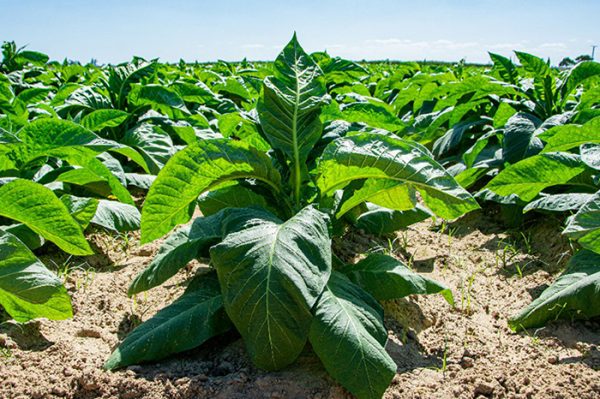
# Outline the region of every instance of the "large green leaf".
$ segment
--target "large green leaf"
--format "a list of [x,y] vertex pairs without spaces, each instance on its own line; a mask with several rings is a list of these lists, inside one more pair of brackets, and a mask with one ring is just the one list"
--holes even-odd
[[567,225],[563,233],[577,239],[580,244],[585,248],[595,252],[600,253],[600,190],[585,203],[573,217],[569,218]]
[[526,205],[523,211],[525,213],[532,210],[538,210],[558,212],[572,211],[580,209],[583,205],[589,201],[593,194],[571,193],[565,193],[563,194],[546,195]]
[[160,85],[154,84],[143,85],[137,84],[133,84],[131,90],[128,95],[128,99],[131,104],[138,106],[148,105],[153,109],[166,115],[172,119],[179,119],[184,118],[190,114],[185,105],[183,99],[174,91]]
[[396,373],[396,365],[384,348],[387,338],[387,332],[383,323],[383,310],[376,300],[341,274],[333,271],[325,289],[314,309],[314,318],[310,330],[310,343],[330,375],[360,399],[380,399]]
[[251,186],[242,184],[235,182],[229,182],[213,190],[206,192],[198,198],[198,206],[203,215],[207,216],[214,214],[223,209],[228,208],[241,208],[254,206],[258,206],[266,209],[278,215],[277,210],[273,209],[268,203],[265,197],[254,191]]
[[197,197],[202,193],[227,181],[247,178],[256,180],[267,185],[276,192],[280,192],[280,176],[278,172],[273,166],[269,157],[244,143],[227,139],[213,139],[199,142],[189,146],[175,154],[160,172],[149,191],[142,211],[141,242],[146,243],[162,236],[179,224],[186,223],[191,217]]
[[528,202],[535,198],[543,189],[556,185],[565,184],[570,180],[581,173],[585,170],[585,166],[578,155],[557,152],[555,153],[543,153],[523,160],[509,166],[488,183],[484,189],[487,189],[498,195],[505,196],[516,195],[522,200]]
[[518,79],[518,72],[516,67],[510,59],[501,55],[489,52],[489,55],[494,64],[494,68],[498,71],[499,74],[504,81],[512,84],[516,84]]
[[355,264],[346,266],[342,270],[353,282],[367,291],[375,298],[379,300],[385,300],[396,299],[415,294],[429,294],[440,293],[446,300],[449,304],[453,305],[454,301],[450,289],[432,279],[423,276],[413,271],[400,261],[392,257],[382,254],[370,254],[364,259]]
[[567,125],[557,126],[550,129],[539,135],[542,140],[547,141],[543,151],[545,152],[566,151],[587,143],[600,143],[600,117],[596,117],[583,125]]
[[418,203],[413,209],[406,211],[400,211],[384,208],[368,202],[365,205],[367,210],[354,219],[354,224],[357,228],[362,229],[372,234],[378,235],[391,234],[396,232],[413,224],[427,219],[435,215],[430,211]]
[[128,112],[112,109],[98,109],[83,117],[80,123],[86,128],[93,131],[98,131],[108,127],[116,127],[122,124],[129,116]]
[[503,147],[503,158],[505,162],[515,163],[525,158],[535,155],[541,151],[543,147],[543,143],[535,134],[537,127],[542,122],[533,116],[528,114],[517,113],[507,121],[504,132]]
[[443,167],[436,162],[425,148],[412,142],[378,134],[363,133],[338,139],[327,146],[319,162],[317,184],[323,195],[331,195],[337,190],[342,189],[354,180],[367,179],[382,179],[409,185],[419,191],[425,203],[435,214],[448,219],[457,218],[465,213],[478,208],[478,204],[467,191],[463,189]]
[[592,77],[600,75],[600,63],[592,61],[586,61],[578,64],[570,70],[568,75],[561,87],[561,94],[563,97],[563,101],[566,101],[568,94],[572,92],[575,88],[584,82],[588,79]]
[[0,230],[0,303],[11,317],[20,322],[25,322],[34,318],[43,317],[58,320],[72,317],[70,298],[60,279],[46,268],[36,256],[18,239],[10,233]]
[[407,125],[400,120],[400,119],[390,112],[386,106],[367,102],[356,102],[341,106],[341,118],[349,122],[360,122],[365,123],[372,127],[385,129],[394,132],[402,130]]
[[138,82],[143,78],[153,74],[158,64],[154,61],[150,62],[141,61],[141,62],[124,64],[109,68],[109,73],[108,80],[104,83],[109,92],[113,103],[117,109],[123,109],[128,95],[131,89],[132,84]]
[[139,210],[133,205],[121,203],[116,201],[104,200],[100,199],[98,203],[96,211],[90,222],[110,230],[121,232],[138,230],[140,227],[141,216]]
[[50,189],[28,180],[16,179],[0,187],[0,215],[20,222],[56,245],[63,250],[74,255],[89,255],[93,253],[83,234],[82,228],[73,218],[65,206]]
[[85,230],[96,213],[98,206],[99,200],[95,198],[83,198],[65,194],[60,198],[67,208],[71,215],[82,227]]
[[136,149],[140,152],[149,168],[150,173],[157,174],[175,152],[174,144],[169,134],[159,127],[148,123],[144,123],[128,131],[122,139],[122,143],[130,146]]
[[351,196],[345,200],[336,215],[339,218],[356,206],[368,201],[385,208],[403,211],[409,210],[414,208],[417,202],[415,189],[407,184],[399,184],[393,180],[373,179],[367,179],[360,188],[353,192]]
[[41,118],[30,123],[18,132],[17,136],[21,142],[14,146],[14,151],[21,162],[26,163],[41,157],[54,156],[66,160],[75,165],[85,166],[83,161],[109,150],[119,153],[129,158],[148,171],[145,161],[138,152],[129,147],[110,140],[103,139],[82,126],[70,121],[51,118]]
[[294,195],[297,205],[299,202],[301,185],[306,173],[305,163],[312,149],[321,136],[322,128],[319,116],[326,92],[321,78],[322,72],[318,66],[309,55],[305,53],[294,35],[292,39],[278,56],[274,64],[274,76],[264,79],[263,94],[260,99],[257,108],[261,125],[267,139],[272,147],[283,152],[291,163],[293,178]]
[[542,78],[550,74],[550,68],[549,63],[538,57],[524,52],[514,51],[521,64],[524,69],[529,72],[533,74],[535,78]]
[[273,216],[269,217],[264,216],[264,211],[244,222],[237,217],[235,223],[227,222],[224,229],[226,234],[222,242],[211,248],[210,255],[219,276],[225,307],[229,316],[242,336],[252,360],[258,367],[270,370],[278,369],[290,364],[296,359],[305,346],[312,318],[311,310],[323,290],[331,271],[331,246],[326,215],[308,206],[286,222],[282,222]]
[[128,295],[133,295],[148,290],[161,284],[173,276],[191,261],[205,252],[222,237],[221,224],[223,217],[223,211],[214,215],[196,218],[191,225],[184,226],[176,230],[165,239],[149,266],[136,277],[129,287]]
[[584,144],[580,146],[580,153],[583,164],[584,162],[588,166],[593,169],[600,170],[600,144],[596,144],[588,143],[589,144]]
[[535,300],[519,313],[509,320],[509,325],[513,330],[517,330],[534,327],[539,327],[548,321],[560,318],[590,318],[600,315],[600,273],[600,254],[585,250],[581,250],[569,260],[567,268],[563,274]]
[[103,367],[109,370],[143,362],[158,360],[173,354],[194,348],[200,345],[210,338],[228,331],[232,326],[224,310],[218,281],[215,272],[210,272],[196,276],[189,285],[183,295],[134,330],[111,355]]

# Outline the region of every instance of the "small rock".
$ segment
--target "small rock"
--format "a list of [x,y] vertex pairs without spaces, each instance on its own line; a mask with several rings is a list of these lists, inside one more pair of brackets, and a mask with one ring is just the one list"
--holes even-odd
[[66,389],[62,387],[58,386],[54,386],[51,391],[51,393],[55,395],[60,397],[64,397],[67,396],[68,393]]
[[483,395],[488,396],[492,395],[494,391],[494,387],[492,384],[482,381],[481,381],[476,384],[475,391],[475,395]]
[[474,362],[473,358],[466,356],[462,358],[461,364],[463,368],[471,368],[474,366]]
[[553,364],[557,364],[559,360],[557,356],[556,355],[552,355],[547,358],[548,363]]
[[151,256],[153,252],[153,250],[149,247],[140,247],[138,250],[133,253],[134,255],[141,256]]

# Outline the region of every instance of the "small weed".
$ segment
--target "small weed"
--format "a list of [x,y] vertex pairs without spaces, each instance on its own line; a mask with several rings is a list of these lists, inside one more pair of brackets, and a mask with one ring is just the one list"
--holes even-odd
[[10,348],[2,347],[0,347],[0,358],[5,359],[9,359],[13,356],[12,352]]
[[81,277],[73,278],[76,290],[85,289],[91,284],[95,276],[94,270],[85,261],[74,265],[72,256],[70,256],[62,262],[58,263],[53,260],[50,261],[54,264],[58,276],[64,284],[71,278],[72,278],[75,271],[81,272],[82,276]]

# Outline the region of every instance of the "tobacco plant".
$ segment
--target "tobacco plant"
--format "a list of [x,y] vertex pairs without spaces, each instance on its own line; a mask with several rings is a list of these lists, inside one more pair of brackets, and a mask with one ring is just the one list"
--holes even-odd
[[[301,47],[294,36],[274,62],[273,75],[264,79],[257,108],[259,136],[244,139],[228,138],[207,139],[192,144],[171,157],[149,190],[142,212],[141,241],[146,244],[169,233],[174,227],[189,222],[197,205],[204,214],[169,235],[151,264],[130,285],[131,296],[162,284],[195,257],[210,257],[210,266],[191,279],[183,295],[132,332],[111,355],[105,366],[108,370],[156,359],[200,345],[208,339],[234,328],[239,332],[256,367],[274,371],[294,362],[308,342],[331,376],[359,398],[381,397],[396,372],[396,365],[385,349],[387,337],[380,300],[399,298],[414,293],[441,293],[452,303],[452,296],[444,286],[417,274],[392,257],[379,254],[368,256],[356,264],[344,265],[332,251],[332,234],[341,234],[345,223],[353,223],[370,210],[364,204],[407,213],[418,206],[444,218],[455,218],[479,206],[432,157],[427,148],[383,130],[357,129],[346,123],[333,134],[324,134],[320,112],[329,101],[321,68]],[[247,143],[251,140],[267,150],[260,150]]]

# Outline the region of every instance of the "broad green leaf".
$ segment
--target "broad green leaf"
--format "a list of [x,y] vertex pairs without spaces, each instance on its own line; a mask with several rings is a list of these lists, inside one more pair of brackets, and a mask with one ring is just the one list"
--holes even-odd
[[98,109],[84,116],[81,121],[81,124],[86,128],[93,131],[98,131],[108,127],[116,127],[122,124],[129,116],[128,112],[114,109]]
[[26,245],[30,250],[34,250],[40,248],[45,242],[44,238],[35,232],[25,225],[21,223],[11,224],[13,225],[4,226],[0,226],[0,229],[13,235]]
[[503,80],[508,83],[514,84],[518,84],[518,72],[516,67],[509,58],[494,53],[488,52],[489,55],[494,64],[494,68],[497,70]]
[[278,212],[270,207],[265,197],[252,190],[252,187],[233,182],[229,182],[213,190],[206,192],[198,198],[198,206],[203,215],[208,216],[216,213],[225,208],[242,208],[256,206],[261,207],[277,214]]
[[225,97],[228,94],[242,98],[243,100],[250,101],[252,97],[250,93],[247,88],[234,77],[229,77],[224,80],[224,82],[215,85],[211,88],[216,92],[221,93],[225,93]]
[[469,120],[455,124],[441,137],[435,141],[432,151],[436,158],[441,158],[446,155],[451,151],[456,150],[463,142],[463,138],[466,132],[472,128],[483,124],[487,121],[483,119],[478,119],[473,121]]
[[232,326],[225,312],[216,274],[212,271],[197,276],[192,280],[184,293],[170,305],[161,310],[130,333],[115,351],[111,355],[103,367],[108,370],[112,370],[134,364],[162,359],[170,355],[188,350],[197,347],[209,339],[230,330]]
[[141,155],[131,148],[110,140],[103,139],[82,126],[70,121],[51,118],[43,118],[31,122],[18,132],[17,136],[22,143],[15,145],[14,150],[21,162],[25,163],[30,162],[39,157],[53,156],[66,160],[74,165],[85,166],[89,159],[105,151],[113,151],[128,157],[148,171],[146,164]]
[[592,77],[600,75],[600,63],[592,61],[586,61],[578,64],[573,68],[570,71],[561,88],[561,94],[563,98],[564,102],[569,94],[578,86],[584,82],[588,79]]
[[47,88],[34,87],[27,89],[20,92],[16,97],[25,104],[32,104],[40,102],[44,100],[47,96],[50,91],[51,90]]
[[584,144],[591,143],[600,143],[600,117],[597,117],[580,126],[578,125],[567,125],[557,126],[550,129],[539,135],[538,137],[546,142],[543,152],[566,151]]
[[93,253],[83,234],[82,229],[69,213],[65,206],[50,189],[28,180],[16,179],[0,187],[0,215],[21,222],[34,231],[55,244],[64,251],[74,255],[89,255]]
[[577,239],[580,244],[585,248],[595,252],[600,253],[600,190],[585,203],[573,217],[569,218],[567,225],[563,233],[573,238]]
[[255,124],[241,115],[242,114],[235,112],[237,113],[229,113],[221,115],[218,118],[219,130],[224,137],[236,137],[261,151],[267,151],[271,148],[269,144],[259,133]]
[[157,62],[147,62],[143,61],[138,63],[130,63],[109,68],[109,75],[106,84],[107,88],[110,93],[112,102],[117,109],[124,109],[125,102],[133,84],[154,73],[157,66]]
[[448,172],[432,158],[431,154],[423,147],[412,142],[378,134],[363,133],[335,140],[327,146],[319,162],[317,185],[323,195],[330,195],[337,190],[345,188],[352,180],[367,179],[379,179],[390,180],[399,184],[407,184],[419,191],[424,202],[435,214],[448,219],[457,218],[465,213],[478,208],[478,204],[467,191],[460,187]]
[[100,199],[98,202],[96,211],[90,222],[108,229],[119,232],[132,231],[138,230],[140,227],[141,215],[138,209],[132,205],[114,201]]
[[128,99],[131,104],[138,106],[142,106],[147,105],[156,111],[160,112],[172,119],[180,119],[184,118],[190,114],[185,105],[183,99],[174,91],[160,85],[154,84],[143,85],[137,84],[133,84],[131,90],[128,95]]
[[159,127],[148,123],[144,123],[129,130],[128,130],[122,140],[122,143],[137,149],[141,154],[149,168],[150,173],[157,174],[176,151],[172,140],[168,133]]
[[95,198],[83,198],[65,194],[60,198],[67,208],[72,217],[81,225],[82,229],[85,230],[96,213],[98,206],[99,200]]
[[406,124],[402,122],[399,118],[392,114],[385,106],[364,102],[357,102],[341,106],[341,118],[349,122],[362,122],[372,127],[385,129],[394,132],[399,131],[406,127]]
[[313,310],[314,316],[309,335],[311,345],[330,375],[359,399],[380,399],[396,373],[396,365],[384,348],[387,338],[387,332],[383,323],[383,310],[377,301],[359,287],[355,285],[340,273],[333,272],[326,287]]
[[305,53],[294,35],[292,39],[276,59],[274,65],[274,76],[264,79],[263,93],[257,105],[257,109],[262,129],[272,147],[283,152],[291,163],[290,167],[293,176],[294,198],[299,203],[301,185],[306,173],[305,163],[312,149],[321,136],[322,128],[319,115],[325,100],[326,91],[321,78],[322,72],[318,66],[309,55]]
[[254,179],[267,185],[276,192],[280,192],[280,175],[266,155],[250,147],[244,143],[227,139],[213,139],[203,141],[189,146],[175,154],[160,172],[149,191],[142,211],[141,242],[146,243],[163,236],[176,226],[185,223],[190,219],[197,197],[204,192],[227,181],[239,179]]
[[575,211],[579,209],[592,198],[592,194],[572,193],[567,193],[565,194],[556,194],[544,196],[526,205],[523,211],[525,213],[534,210],[540,210],[558,212]]
[[600,144],[589,144],[584,144],[580,146],[580,153],[582,162],[588,166],[593,169],[600,170]]
[[221,224],[223,217],[223,211],[214,215],[196,218],[191,225],[183,226],[176,230],[165,239],[149,266],[134,279],[129,288],[128,295],[133,295],[148,290],[161,284],[173,276],[192,260],[200,256],[205,252],[222,237]]
[[532,115],[518,113],[511,117],[507,122],[505,127],[503,145],[503,158],[505,162],[515,163],[525,158],[533,156],[542,151],[543,143],[535,134],[537,126],[542,122]]
[[413,209],[406,211],[398,211],[380,207],[371,203],[366,203],[367,211],[359,215],[354,222],[355,227],[376,235],[392,234],[415,223],[420,222],[434,216],[432,212],[426,208],[418,204]]
[[504,126],[509,119],[517,112],[512,106],[505,102],[501,102],[499,106],[493,117],[493,127],[497,129]]
[[211,248],[210,255],[218,274],[226,310],[229,316],[242,336],[252,360],[258,367],[268,370],[276,370],[292,363],[299,355],[306,343],[312,318],[311,310],[323,290],[331,272],[331,246],[326,215],[308,206],[286,222],[282,222],[273,216],[269,218],[256,217],[240,225],[240,221],[226,224],[225,236],[222,242]]
[[535,78],[542,78],[550,74],[550,68],[549,63],[538,57],[524,52],[514,51],[521,64],[524,69],[529,72],[533,74]]
[[21,64],[31,63],[35,65],[43,65],[47,63],[49,59],[48,55],[40,52],[25,50],[26,51],[21,51],[17,53],[14,60],[18,63]]
[[409,210],[414,208],[417,201],[415,189],[407,184],[399,184],[392,180],[372,179],[372,180],[367,179],[361,187],[352,194],[342,205],[336,215],[339,218],[356,206],[367,201],[388,209],[404,211]]
[[581,250],[571,258],[564,273],[536,299],[520,312],[509,320],[509,326],[514,330],[518,330],[535,327],[540,327],[548,321],[560,318],[590,318],[600,315],[600,273],[600,254],[585,250]]
[[23,322],[40,317],[58,320],[72,317],[72,312],[70,299],[60,279],[46,268],[36,256],[18,239],[10,233],[0,230],[0,303],[11,317],[19,322]]
[[565,184],[570,180],[581,173],[586,169],[578,155],[557,152],[555,153],[544,153],[525,159],[507,167],[486,185],[484,189],[487,189],[501,196],[507,196],[514,195],[519,197],[523,201],[528,202],[532,200],[544,189],[551,186]]
[[[132,205],[134,204],[133,198],[127,189],[108,167],[103,164],[99,159],[91,157],[84,151],[76,151],[72,149],[65,153],[70,162],[76,165],[81,165],[83,168],[77,168],[66,172],[58,176],[56,180],[79,185],[83,185],[102,195],[108,195],[102,190],[106,185],[109,189],[119,201]],[[101,191],[96,191],[99,187]]]
[[342,271],[350,280],[368,292],[377,300],[384,300],[397,299],[414,294],[429,294],[440,293],[450,305],[454,304],[452,293],[450,289],[432,279],[423,276],[413,271],[400,261],[392,257],[382,254],[372,254],[355,264],[344,267]]
[[134,173],[125,173],[126,181],[128,186],[134,186],[146,190],[148,190],[156,179],[155,175],[142,174]]
[[181,82],[177,82],[173,84],[172,89],[177,92],[182,99],[186,102],[196,103],[199,104],[216,105],[219,101],[216,95],[211,91],[209,87],[202,82],[196,82],[196,84],[187,83]]

